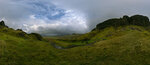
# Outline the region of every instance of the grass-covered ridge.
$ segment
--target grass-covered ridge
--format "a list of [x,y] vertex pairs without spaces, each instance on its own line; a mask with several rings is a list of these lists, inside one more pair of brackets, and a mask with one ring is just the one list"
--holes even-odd
[[40,40],[41,40],[42,42],[43,38],[40,34],[34,33],[32,33],[28,34],[20,29],[15,30],[11,28],[9,28],[9,27],[5,25],[4,21],[1,21],[0,24],[0,33],[3,33],[8,35],[17,37],[27,39]]
[[[150,44],[150,32],[143,27],[139,26],[132,25],[128,26],[124,26],[116,28],[112,27],[109,27],[103,30],[98,33],[93,37],[89,40],[88,41],[89,43],[95,41],[96,41],[95,43],[91,45],[81,46],[71,48],[62,50],[59,57],[64,58],[64,59],[60,61],[64,61],[65,64],[70,65],[79,65],[77,64],[86,65],[149,65],[150,57],[149,58],[150,52],[149,54],[150,47],[149,42]],[[67,44],[61,43],[57,42],[62,45],[66,45]],[[87,36],[90,34],[86,34],[83,36]],[[68,44],[72,44],[69,40]],[[98,32],[97,30],[96,32]],[[95,33],[94,31],[93,33]]]
[[130,17],[126,15],[124,16],[122,17],[124,18],[118,18],[110,19],[98,24],[95,29],[92,29],[95,30],[96,29],[99,30],[109,27],[113,26],[114,27],[124,26],[129,25],[134,25],[146,27],[146,26],[150,26],[149,18],[147,16],[139,15],[135,15]]
[[[97,25],[97,27],[92,31],[88,33],[80,35],[76,35],[49,37],[42,37],[41,35],[34,33],[28,34],[26,33],[20,29],[15,30],[6,26],[4,22],[0,22],[0,65],[150,65],[150,37],[149,20],[146,16],[136,15],[134,16],[130,16],[132,17],[125,16],[122,18],[117,19],[117,21],[113,19],[111,21],[111,19]],[[63,47],[63,49],[59,49],[55,48],[52,44],[55,44],[59,46]],[[119,24],[123,21],[127,23]],[[107,23],[112,23],[114,22],[118,22],[113,24],[109,24]],[[129,19],[125,21],[124,21],[125,19]]]
[[[77,47],[76,46],[92,44],[97,42],[101,40],[105,40],[116,37],[115,35],[121,36],[119,35],[117,34],[120,34],[122,33],[124,35],[123,33],[127,31],[117,32],[115,31],[118,30],[121,28],[123,28],[123,29],[129,26],[130,26],[132,27],[127,30],[134,29],[134,27],[138,27],[139,26],[144,29],[146,30],[147,28],[147,31],[150,27],[150,22],[148,17],[147,16],[139,15],[135,15],[130,17],[126,15],[124,16],[121,18],[116,18],[110,19],[98,24],[91,32],[81,35],[77,35],[72,37],[66,38],[65,37],[60,39],[56,39],[57,37],[55,38],[54,43],[57,43],[55,44],[65,47],[69,46],[73,47],[71,46],[75,47],[73,46]],[[51,38],[51,41],[53,41],[52,39],[54,38]],[[136,29],[138,30],[140,29],[136,28],[135,31]],[[71,44],[68,44],[69,43]]]

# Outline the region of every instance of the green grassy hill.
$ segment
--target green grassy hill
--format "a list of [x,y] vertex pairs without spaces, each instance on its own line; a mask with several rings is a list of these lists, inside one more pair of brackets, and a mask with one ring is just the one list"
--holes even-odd
[[[64,54],[62,55],[66,55],[67,58],[64,59],[69,60],[71,61],[68,62],[75,61],[76,61],[77,64],[74,65],[80,64],[87,65],[149,65],[150,57],[149,58],[150,54],[150,33],[142,28],[143,27],[133,26],[129,26],[125,27],[120,27],[119,29],[107,28],[105,32],[102,32],[102,34],[98,34],[93,38],[92,39],[94,40],[101,39],[94,44],[89,46],[84,46],[76,47],[69,49],[65,50]],[[72,56],[72,58],[70,59],[68,59],[67,55],[68,57]],[[109,37],[108,37],[109,35],[113,35]],[[110,32],[114,32],[115,33],[110,33]],[[72,65],[74,63],[70,64]],[[106,40],[103,40],[104,39]]]
[[[109,20],[104,22],[97,25],[97,27],[90,32],[82,35],[73,35],[57,37],[44,37],[44,38],[38,34],[34,33],[28,34],[19,29],[17,30],[12,29],[7,27],[2,21],[0,24],[0,65],[150,65],[150,34],[149,23],[150,23],[148,18],[144,16],[137,15],[135,16],[129,17],[125,17],[115,20]],[[110,24],[114,21],[119,23],[123,22],[119,20],[123,20],[124,24]],[[62,47],[63,48],[55,48],[55,46],[54,45]],[[134,21],[138,21],[138,23],[136,22]],[[101,25],[103,24],[104,26]]]

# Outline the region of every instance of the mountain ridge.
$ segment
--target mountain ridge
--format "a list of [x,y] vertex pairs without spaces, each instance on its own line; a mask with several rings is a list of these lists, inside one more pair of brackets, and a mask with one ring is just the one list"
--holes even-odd
[[14,30],[13,28],[9,28],[6,24],[5,26],[5,22],[3,20],[1,21],[0,22],[0,30],[1,28],[0,32],[10,35],[19,37],[29,39],[34,39],[41,40],[42,42],[43,39],[41,35],[37,33],[31,33],[29,34],[25,32],[21,29],[18,29]]
[[150,26],[150,22],[148,17],[147,16],[139,15],[134,15],[130,17],[126,15],[121,18],[115,18],[109,19],[103,22],[96,25],[96,28],[92,29],[95,30],[99,30],[104,29],[104,28],[113,26],[114,27],[124,26],[131,25],[144,26],[145,27]]
[[[11,28],[5,27],[4,23],[2,21],[2,26],[0,26],[0,65],[150,65],[150,37],[150,32],[149,23],[147,17],[140,16],[139,21],[140,19],[140,23],[134,23],[134,25],[123,23],[123,25],[117,24],[117,25],[112,24],[104,26],[104,28],[98,25],[98,28],[88,33],[81,35],[77,35],[57,37],[42,37],[38,34],[28,34],[23,31],[20,29],[15,30]],[[135,20],[136,16],[135,18],[134,16],[132,20]],[[145,22],[141,24],[141,20]],[[117,22],[120,21],[120,19],[117,19]],[[124,17],[123,21],[127,18],[125,17]],[[148,22],[148,25],[144,24]],[[115,20],[111,21],[113,20],[110,21],[111,23]],[[54,48],[57,47],[59,48]]]

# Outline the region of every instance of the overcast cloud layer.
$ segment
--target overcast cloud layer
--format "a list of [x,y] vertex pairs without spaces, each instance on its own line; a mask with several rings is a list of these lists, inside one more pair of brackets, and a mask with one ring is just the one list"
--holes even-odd
[[42,34],[50,35],[63,34],[81,33],[85,33],[88,32],[95,27],[95,25],[101,22],[110,18],[114,18],[124,16],[122,15],[127,15],[132,16],[130,15],[140,14],[148,16],[150,16],[150,1],[148,0],[0,0],[0,19],[1,19],[5,20],[7,25],[12,28],[16,29],[20,28],[29,33],[34,32]]

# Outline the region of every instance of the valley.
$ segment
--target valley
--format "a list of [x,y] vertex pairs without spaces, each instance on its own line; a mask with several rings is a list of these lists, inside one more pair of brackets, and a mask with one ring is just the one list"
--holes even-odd
[[42,36],[36,33],[29,33],[31,34],[26,33],[20,29],[15,30],[6,26],[2,21],[0,24],[0,65],[149,65],[150,63],[150,34],[150,24],[149,19],[145,16],[140,15],[136,15],[131,17],[125,17],[116,19],[111,19],[97,25],[92,31],[85,34],[66,35],[64,36]]

